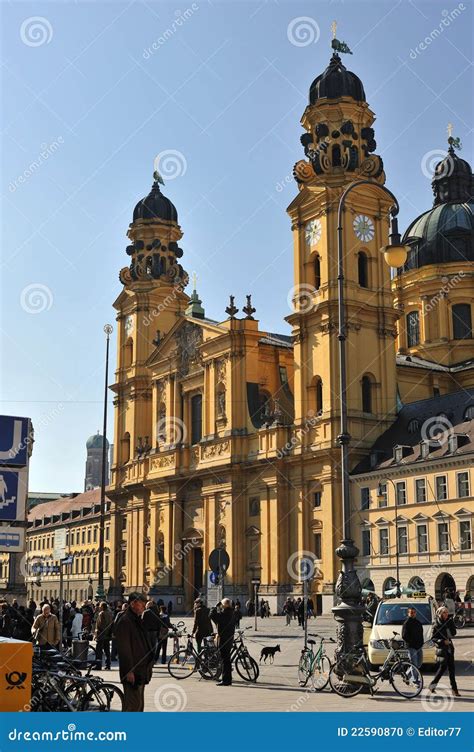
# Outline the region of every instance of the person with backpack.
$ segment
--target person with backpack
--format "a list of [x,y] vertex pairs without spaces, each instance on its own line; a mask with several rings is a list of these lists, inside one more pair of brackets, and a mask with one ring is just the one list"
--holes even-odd
[[436,655],[440,665],[429,687],[429,692],[434,693],[440,679],[447,669],[449,676],[453,696],[460,697],[456,682],[453,637],[457,636],[453,617],[449,613],[448,608],[442,606],[436,610],[436,619],[432,629],[431,638],[436,646]]

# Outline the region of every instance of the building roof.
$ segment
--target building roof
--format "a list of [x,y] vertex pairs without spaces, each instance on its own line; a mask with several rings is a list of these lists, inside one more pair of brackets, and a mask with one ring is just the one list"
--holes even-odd
[[[33,523],[37,520],[41,520],[44,518],[51,518],[54,516],[60,516],[64,513],[70,513],[87,509],[92,509],[100,504],[100,487],[77,495],[72,497],[60,497],[52,501],[45,502],[37,505],[30,509],[28,513],[28,522]],[[111,502],[106,495],[106,502]]]
[[142,220],[160,220],[171,221],[177,223],[178,217],[176,208],[170,200],[162,194],[159,183],[155,179],[149,194],[138,202],[134,209],[133,216],[133,221]]
[[[426,461],[463,455],[474,452],[474,421],[466,417],[467,407],[474,407],[474,387],[430,399],[417,401],[404,406],[392,426],[376,440],[371,450],[371,455],[360,462],[352,471],[353,475],[384,469],[400,467]],[[394,449],[397,445],[403,449],[400,461],[394,459]],[[421,443],[426,441],[429,445],[428,455],[422,457]],[[455,447],[450,443],[449,436],[457,436],[458,440]]]
[[397,354],[396,357],[396,364],[412,368],[421,368],[439,372],[454,373],[465,370],[468,370],[474,367],[474,359],[463,361],[450,366],[445,365],[424,359],[417,356]]
[[259,339],[259,344],[265,344],[269,345],[289,348],[293,348],[293,339],[291,335],[287,335],[274,333],[266,333],[263,337]]
[[[97,430],[97,434],[91,436],[87,439],[86,446],[87,449],[101,449],[103,446],[103,436]],[[106,446],[108,450],[110,444],[106,438]]]
[[336,99],[343,97],[350,97],[355,100],[361,102],[365,102],[366,100],[363,84],[357,75],[347,70],[343,64],[339,55],[335,52],[332,56],[328,66],[323,73],[318,76],[311,85],[309,95],[309,101],[310,105],[315,104],[320,98]]

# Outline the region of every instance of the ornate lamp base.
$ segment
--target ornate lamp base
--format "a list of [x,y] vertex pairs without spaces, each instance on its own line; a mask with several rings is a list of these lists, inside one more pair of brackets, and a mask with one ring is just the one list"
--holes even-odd
[[336,554],[341,558],[342,566],[336,585],[335,592],[341,602],[331,609],[338,624],[337,631],[337,643],[336,654],[349,653],[357,645],[363,642],[362,616],[365,610],[361,602],[362,589],[354,565],[354,561],[359,552],[353,541],[349,539],[344,539],[336,550]]

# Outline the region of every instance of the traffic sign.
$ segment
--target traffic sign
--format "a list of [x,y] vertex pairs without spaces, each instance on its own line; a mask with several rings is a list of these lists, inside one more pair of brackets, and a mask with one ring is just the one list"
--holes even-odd
[[209,576],[210,582],[214,585],[218,585],[219,583],[219,574],[216,572],[211,572]]
[[260,578],[253,578],[251,581],[252,585],[260,585],[261,581]]
[[229,555],[225,549],[221,548],[217,548],[210,552],[208,563],[209,561],[209,568],[214,572],[218,573],[227,571],[229,567],[230,563],[230,559]]
[[29,445],[32,441],[31,428],[30,419],[10,416],[0,416],[0,466],[26,467],[28,464],[28,451]]
[[0,520],[13,521],[25,519],[25,509],[27,490],[27,473],[26,469],[20,470],[11,469],[5,470],[0,466]]
[[7,553],[22,552],[24,549],[24,528],[7,526],[5,527],[0,527],[0,552],[9,552]]
[[59,560],[64,558],[66,554],[66,538],[67,532],[66,528],[60,528],[56,530],[55,529],[54,540],[53,555],[54,559]]

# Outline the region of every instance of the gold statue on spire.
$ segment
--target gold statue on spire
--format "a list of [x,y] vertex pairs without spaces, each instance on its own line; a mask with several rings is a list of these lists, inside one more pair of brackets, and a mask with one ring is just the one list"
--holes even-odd
[[337,22],[335,19],[331,24],[332,38],[335,39],[336,39],[337,27]]
[[452,123],[448,123],[447,128],[448,139],[448,143],[451,149],[455,149],[462,150],[462,145],[459,137],[453,137],[453,131],[454,127]]
[[196,272],[194,272],[192,273],[193,289],[196,290],[197,288],[197,276]]
[[447,128],[447,129],[448,138],[451,138],[453,133],[453,129],[454,127],[452,123],[448,123]]

